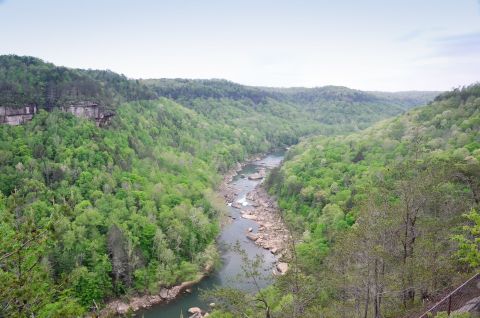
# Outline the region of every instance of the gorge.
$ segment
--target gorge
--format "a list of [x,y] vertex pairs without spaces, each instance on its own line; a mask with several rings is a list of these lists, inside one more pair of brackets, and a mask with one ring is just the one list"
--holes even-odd
[[[395,317],[418,308],[436,290],[453,286],[472,270],[467,264],[474,258],[468,248],[470,236],[460,231],[474,220],[479,196],[478,84],[434,96],[439,92],[378,93],[331,86],[312,88],[270,88],[246,86],[222,80],[194,80],[172,79],[132,80],[112,72],[64,68],[30,57],[0,56],[0,102],[3,122],[19,125],[0,125],[0,226],[3,235],[0,244],[0,315],[19,317],[62,317],[95,315],[106,307],[125,312],[136,308],[138,317],[177,317],[193,306],[209,312],[212,317],[330,317],[352,311],[357,316],[382,312],[385,317]],[[265,277],[253,294],[251,284],[234,280],[242,270],[241,256],[226,247],[238,240],[248,255],[263,254]],[[240,164],[253,156],[288,147],[288,152],[271,154],[244,167]],[[193,285],[219,259],[223,261],[208,277]],[[292,253],[295,263],[284,263],[285,253]],[[225,174],[233,178],[231,184],[221,183]],[[198,297],[201,289],[208,291],[205,300]],[[286,250],[289,239],[296,243]],[[384,293],[392,294],[386,302]],[[435,272],[427,270],[433,263]]]

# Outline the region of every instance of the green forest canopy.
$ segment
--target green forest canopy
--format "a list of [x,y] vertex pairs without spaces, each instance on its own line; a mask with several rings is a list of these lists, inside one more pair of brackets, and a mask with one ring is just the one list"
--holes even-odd
[[[215,259],[214,239],[219,231],[218,216],[223,206],[212,190],[220,179],[220,174],[248,156],[298,142],[299,138],[311,134],[336,134],[359,130],[378,120],[400,113],[425,101],[432,93],[419,94],[418,100],[395,94],[387,95],[357,91],[339,87],[327,87],[315,89],[277,89],[248,87],[225,81],[155,80],[144,81],[132,80],[109,71],[80,70],[54,66],[32,57],[0,56],[0,106],[17,107],[35,103],[42,111],[24,126],[0,126],[0,249],[1,315],[25,317],[34,313],[40,317],[59,317],[82,314],[111,297],[153,290],[190,279]],[[95,123],[55,110],[62,105],[86,100],[95,102],[117,114],[106,129],[96,128]],[[310,242],[306,240],[302,258],[308,260]],[[287,200],[282,192],[282,206],[288,211]],[[351,224],[356,216],[351,212],[346,224]],[[302,213],[298,223],[304,227]]]
[[[471,236],[478,229],[478,213],[473,209],[468,219],[462,216],[480,204],[480,84],[439,95],[431,105],[412,110],[396,118],[388,119],[358,133],[336,137],[318,136],[307,139],[289,151],[285,163],[270,174],[267,184],[271,193],[277,195],[287,223],[292,229],[300,243],[296,246],[297,261],[291,260],[300,272],[292,271],[268,290],[270,305],[275,317],[399,317],[465,277],[462,273],[468,274],[468,265],[478,267],[478,236],[474,242]],[[471,220],[476,222],[465,233],[462,229]]]

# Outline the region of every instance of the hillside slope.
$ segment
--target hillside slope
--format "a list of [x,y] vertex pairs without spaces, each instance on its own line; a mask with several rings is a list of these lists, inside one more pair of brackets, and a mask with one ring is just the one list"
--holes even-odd
[[108,129],[98,128],[90,121],[57,111],[48,112],[42,111],[24,126],[0,126],[0,228],[2,235],[0,242],[0,293],[0,315],[25,317],[34,314],[40,317],[78,316],[109,298],[137,292],[158,291],[161,287],[192,279],[197,273],[215,260],[216,250],[212,244],[219,230],[218,215],[222,212],[224,204],[216,198],[212,190],[219,180],[218,169],[230,166],[261,148],[263,139],[251,139],[252,132],[212,121],[170,100],[132,102],[118,106],[116,115]]
[[376,312],[385,317],[396,317],[462,278],[467,271],[456,256],[457,245],[452,238],[467,221],[461,215],[480,205],[480,84],[441,94],[430,104],[385,121],[356,134],[333,137],[313,137],[292,148],[282,168],[272,173],[267,183],[271,192],[277,195],[286,220],[300,241],[296,248],[298,267],[304,276],[301,290],[293,291],[294,275],[280,279],[272,293],[283,293],[282,299],[293,297],[290,302],[274,300],[275,307],[290,315],[296,306],[302,306],[302,317],[327,317],[340,316],[347,312],[349,317],[374,317]]
[[[167,84],[132,80],[109,71],[78,70],[55,66],[32,57],[2,56],[0,60],[0,106],[13,108],[36,104],[40,110],[30,123],[16,126],[0,125],[0,259],[0,316],[25,317],[29,316],[48,317],[78,316],[103,304],[109,298],[148,292],[192,278],[217,258],[213,243],[219,230],[218,219],[224,205],[213,193],[221,174],[249,156],[275,148],[296,143],[303,136],[316,133],[335,134],[366,127],[374,121],[403,111],[405,107],[367,93],[329,87],[325,93],[309,90],[313,97],[291,96],[261,88],[252,88],[224,81],[209,81],[167,80]],[[92,122],[63,111],[63,106],[82,102],[93,102],[105,109],[114,110],[116,114],[105,128],[99,128]]]
[[271,88],[246,86],[223,80],[150,79],[142,81],[159,95],[172,98],[206,116],[228,120],[257,117],[267,114],[294,122],[300,123],[303,128],[311,132],[325,134],[335,134],[356,131],[367,127],[379,120],[399,114],[410,108],[422,105],[434,98],[439,92],[420,92],[410,95],[403,93],[373,93],[360,91],[342,87],[328,86],[317,88]]
[[94,102],[105,108],[113,108],[118,102],[154,98],[157,96],[145,86],[134,80],[129,80],[124,76],[108,71],[82,70],[56,66],[33,57],[10,55],[1,55],[0,60],[0,106],[17,108],[27,105],[35,105],[39,108],[55,108],[73,103],[85,101]]

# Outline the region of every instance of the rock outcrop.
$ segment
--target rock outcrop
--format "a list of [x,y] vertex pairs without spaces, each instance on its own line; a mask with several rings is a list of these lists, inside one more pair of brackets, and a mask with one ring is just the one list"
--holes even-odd
[[[98,127],[102,127],[108,124],[114,115],[113,112],[104,110],[97,104],[93,102],[82,101],[80,102],[72,103],[68,105],[60,107],[59,109],[64,112],[70,113],[77,117],[90,119],[95,121]],[[17,125],[23,124],[31,120],[38,111],[38,107],[35,105],[26,105],[26,106],[17,108],[11,107],[0,106],[0,124]],[[50,111],[58,108],[52,107],[45,110]]]
[[16,108],[10,107],[0,106],[0,124],[19,125],[24,123],[30,121],[37,112],[37,105],[27,105],[27,106]]
[[109,112],[101,109],[101,108],[97,103],[85,101],[80,102],[76,102],[66,106],[61,107],[62,111],[70,113],[77,117],[90,119],[96,122],[97,126],[101,127],[107,125],[114,114],[113,112]]

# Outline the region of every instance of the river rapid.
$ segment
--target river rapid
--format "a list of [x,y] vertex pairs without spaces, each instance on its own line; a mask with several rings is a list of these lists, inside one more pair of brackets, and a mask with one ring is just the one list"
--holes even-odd
[[[241,272],[241,257],[229,248],[238,241],[242,249],[246,251],[251,260],[257,255],[261,255],[264,260],[264,267],[265,277],[260,283],[261,287],[267,287],[272,281],[272,269],[278,259],[268,250],[257,245],[246,236],[250,227],[255,234],[260,226],[253,220],[242,218],[240,209],[229,206],[228,211],[232,221],[224,225],[220,235],[217,240],[222,262],[221,266],[198,284],[194,285],[189,291],[182,294],[176,299],[166,304],[159,304],[137,312],[135,317],[154,318],[179,318],[182,312],[184,317],[188,317],[188,309],[192,307],[199,307],[203,310],[207,311],[211,309],[200,297],[201,290],[210,290],[216,286],[225,287],[229,286],[248,291],[254,290],[252,286],[247,282],[237,279]],[[241,169],[228,185],[235,195],[234,200],[247,209],[253,202],[246,198],[248,193],[255,189],[262,180],[251,180],[244,177],[254,173],[263,168],[270,169],[280,165],[284,157],[284,151],[275,151],[258,160],[250,162]]]

